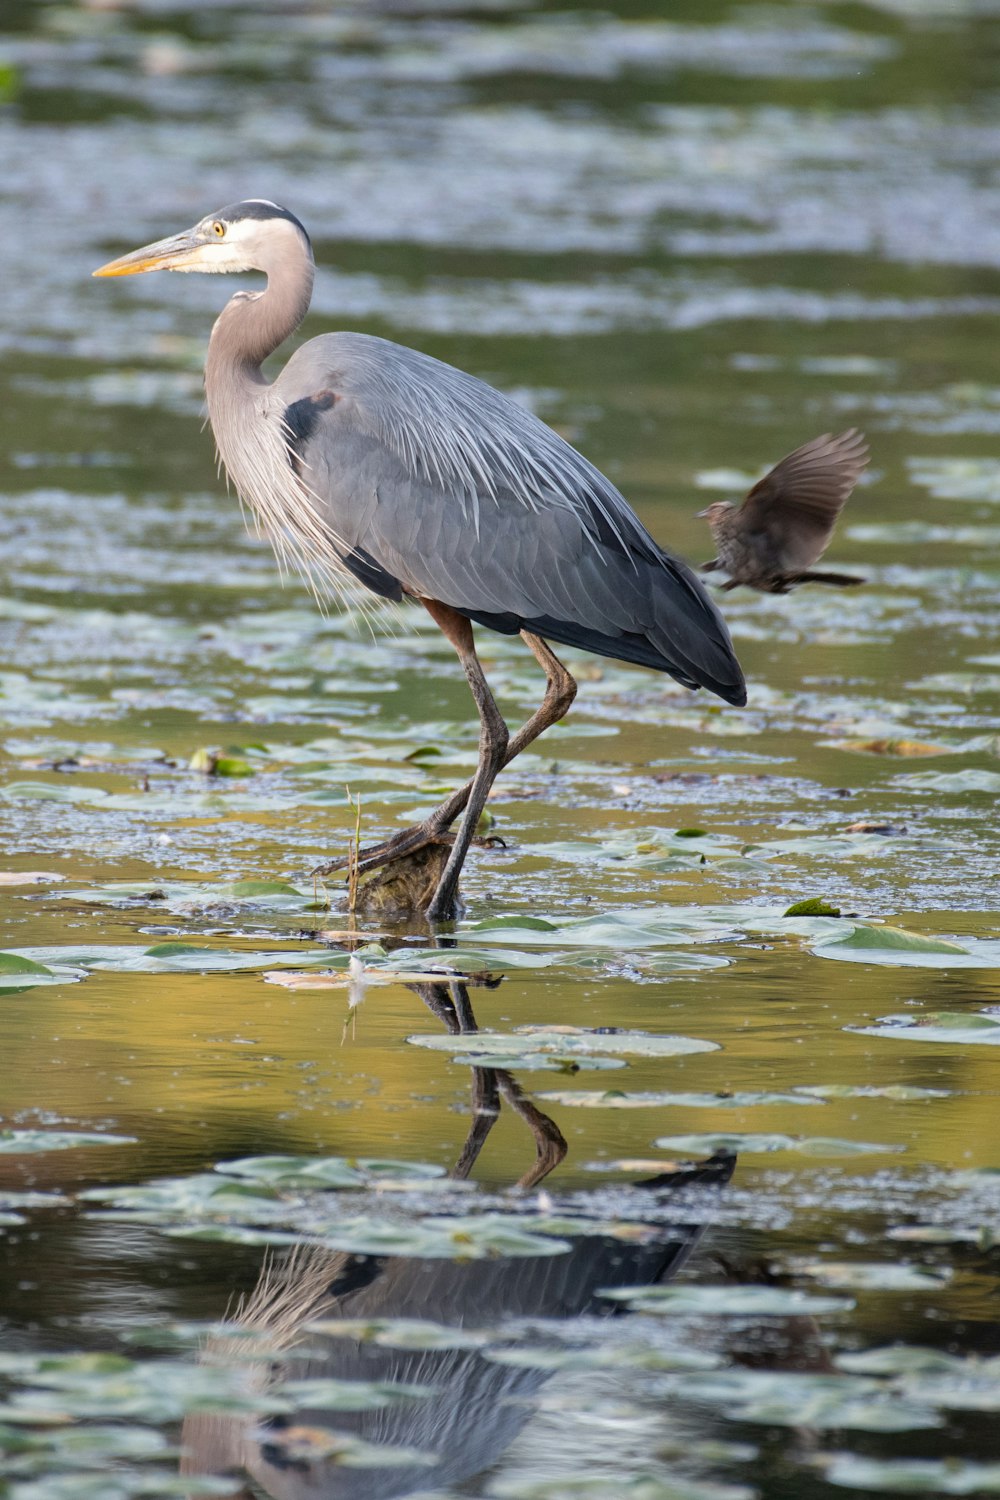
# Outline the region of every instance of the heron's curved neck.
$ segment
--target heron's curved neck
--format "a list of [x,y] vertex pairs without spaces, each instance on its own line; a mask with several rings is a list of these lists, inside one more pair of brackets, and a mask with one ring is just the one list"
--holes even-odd
[[234,379],[253,384],[264,383],[261,365],[300,325],[310,305],[315,269],[308,243],[303,243],[291,253],[285,245],[281,258],[262,268],[269,277],[265,291],[258,294],[238,294],[229,301],[213,327],[206,362],[206,386],[210,401],[213,388],[230,385]]

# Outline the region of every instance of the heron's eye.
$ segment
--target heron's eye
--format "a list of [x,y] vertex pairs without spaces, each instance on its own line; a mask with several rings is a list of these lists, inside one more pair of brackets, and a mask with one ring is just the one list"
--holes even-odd
[[224,237],[225,233],[225,227],[223,223],[217,221],[213,223],[212,229],[214,234],[218,237]]

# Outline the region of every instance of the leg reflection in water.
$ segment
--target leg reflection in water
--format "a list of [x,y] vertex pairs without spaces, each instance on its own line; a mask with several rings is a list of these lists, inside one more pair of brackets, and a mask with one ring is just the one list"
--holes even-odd
[[[493,1465],[533,1415],[535,1395],[552,1373],[542,1367],[499,1362],[461,1330],[488,1330],[493,1349],[511,1341],[503,1328],[513,1320],[614,1316],[617,1305],[599,1296],[602,1288],[655,1286],[673,1277],[696,1246],[705,1228],[691,1202],[674,1223],[663,1208],[692,1184],[725,1185],[735,1164],[729,1156],[652,1180],[633,1190],[630,1221],[647,1208],[651,1221],[629,1238],[618,1237],[588,1202],[576,1197],[555,1207],[577,1220],[563,1252],[460,1260],[403,1255],[361,1255],[306,1247],[264,1267],[258,1286],[237,1312],[237,1322],[275,1350],[304,1346],[291,1371],[295,1379],[385,1382],[434,1388],[431,1395],[373,1410],[352,1412],[315,1405],[264,1423],[213,1415],[192,1416],[184,1423],[182,1473],[203,1475],[229,1473],[250,1479],[243,1496],[270,1496],[277,1500],[383,1500],[461,1483]],[[515,1079],[503,1069],[473,1068],[471,1125],[451,1176],[468,1178],[504,1104],[527,1124],[536,1156],[515,1183],[522,1189],[537,1186],[566,1155],[566,1143],[555,1124],[525,1097]],[[432,1347],[400,1347],[359,1336],[360,1329],[306,1331],[316,1320],[370,1324],[399,1318],[440,1325]],[[476,1030],[467,987],[457,980],[413,987],[451,1033]],[[338,1437],[417,1451],[381,1466],[350,1467],[335,1450]],[[206,1359],[233,1358],[232,1339],[205,1350]],[[272,1368],[263,1364],[253,1372],[262,1389],[273,1379]],[[508,1208],[512,1230],[518,1227],[517,1199]],[[701,1200],[701,1213],[710,1214],[710,1199]]]

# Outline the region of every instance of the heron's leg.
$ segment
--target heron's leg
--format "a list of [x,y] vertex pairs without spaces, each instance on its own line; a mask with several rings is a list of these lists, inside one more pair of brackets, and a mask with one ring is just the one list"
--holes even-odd
[[[564,717],[575,699],[577,686],[573,677],[544,641],[526,631],[521,631],[522,638],[545,671],[547,682],[542,703],[521,728],[508,742],[502,765],[508,764],[555,722]],[[381,844],[360,850],[357,869],[364,873],[413,853],[433,841],[442,840],[453,821],[466,807],[474,782],[470,781],[450,795],[419,824],[401,831]],[[350,861],[342,858],[319,866],[313,873],[321,877],[346,867]]]
[[460,826],[454,840],[448,860],[426,915],[432,920],[450,920],[455,914],[458,882],[467,852],[496,775],[505,763],[509,744],[509,732],[496,704],[476,652],[471,624],[467,618],[434,600],[424,600],[425,606],[456,649],[480,715],[479,765],[470,786]]

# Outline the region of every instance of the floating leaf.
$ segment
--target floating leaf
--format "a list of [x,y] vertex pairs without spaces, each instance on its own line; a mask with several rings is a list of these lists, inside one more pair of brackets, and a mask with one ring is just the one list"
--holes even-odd
[[939,1244],[971,1244],[982,1250],[993,1250],[1000,1241],[1000,1232],[985,1225],[978,1228],[929,1224],[892,1227],[887,1232],[887,1238],[896,1241]]
[[885,1098],[897,1101],[916,1101],[928,1099],[952,1097],[949,1090],[926,1088],[913,1085],[897,1084],[881,1086],[862,1085],[832,1084],[827,1085],[795,1086],[795,1093],[823,1100],[860,1097],[867,1098]]
[[859,925],[842,937],[822,940],[814,949],[818,956],[876,963],[924,965],[934,967],[947,967],[945,960],[969,963],[969,951],[957,943],[912,932],[902,928],[886,925]]
[[518,1027],[512,1034],[487,1031],[459,1035],[421,1034],[408,1036],[407,1041],[411,1044],[458,1055],[475,1054],[515,1058],[526,1053],[570,1059],[608,1055],[656,1057],[676,1056],[718,1050],[718,1044],[695,1038],[611,1029],[601,1030],[553,1026]]
[[844,1262],[796,1259],[788,1267],[797,1274],[806,1276],[824,1286],[836,1289],[896,1291],[938,1291],[950,1280],[951,1272],[947,1268],[935,1269],[894,1262]]
[[59,983],[78,977],[71,974],[57,975],[48,967],[35,961],[14,953],[0,952],[0,992],[16,993],[43,984]]
[[882,1376],[928,1371],[952,1370],[961,1365],[961,1360],[942,1350],[921,1346],[899,1343],[856,1352],[838,1354],[835,1361],[838,1367],[853,1373]]
[[516,937],[519,946],[532,945],[610,949],[616,952],[660,946],[673,946],[692,939],[703,940],[726,933],[726,928],[709,914],[680,908],[650,906],[643,908],[625,908],[544,927],[539,926],[537,917],[520,926],[514,918],[506,919],[502,928],[493,928],[488,921],[468,929],[479,942],[490,942],[493,930],[505,941]]
[[640,1311],[695,1316],[783,1317],[814,1316],[851,1309],[855,1305],[850,1298],[817,1295],[793,1289],[754,1284],[748,1285],[725,1284],[704,1286],[669,1284],[654,1287],[606,1289],[599,1294],[614,1301],[626,1302]]
[[285,1380],[278,1388],[279,1393],[295,1403],[314,1410],[318,1408],[339,1412],[355,1412],[381,1410],[429,1398],[435,1394],[434,1386],[385,1381],[369,1381],[328,1378]]
[[465,1064],[473,1067],[525,1071],[540,1071],[573,1074],[583,1071],[606,1071],[624,1068],[628,1064],[621,1058],[594,1056],[568,1056],[539,1052],[514,1052],[510,1054],[487,1052],[460,1054],[452,1058],[454,1064]]
[[233,777],[247,777],[254,774],[254,768],[242,757],[225,753],[217,749],[206,747],[201,747],[194,751],[189,761],[189,769],[210,776]]
[[436,1259],[473,1260],[500,1256],[515,1257],[554,1256],[570,1250],[569,1242],[554,1235],[532,1232],[529,1221],[519,1221],[498,1213],[463,1217],[434,1217],[405,1222],[366,1216],[340,1217],[323,1231],[322,1243],[331,1248],[361,1255],[392,1255]]
[[300,894],[296,887],[284,881],[271,880],[247,879],[234,882],[229,886],[221,888],[224,893],[239,899],[286,895],[296,896]]
[[48,946],[20,950],[17,956],[23,961],[52,966],[53,983],[82,977],[79,971],[93,970],[129,973],[220,973],[263,970],[272,965],[291,968],[348,966],[350,955],[321,948],[290,950],[237,950],[174,941],[144,948],[140,945],[95,945],[89,948]]
[[821,1101],[808,1099],[799,1094],[738,1092],[730,1094],[722,1093],[627,1092],[614,1089],[599,1091],[548,1091],[535,1096],[543,1100],[577,1107],[627,1109],[657,1107],[744,1109],[754,1107],[816,1103]]
[[901,1014],[882,1017],[875,1026],[847,1028],[863,1035],[878,1036],[896,1040],[972,1045],[1000,1045],[1000,1017],[978,1012],[937,1012],[917,1017],[911,1014]]
[[218,1173],[270,1186],[304,1188],[331,1188],[352,1187],[382,1182],[429,1181],[445,1176],[443,1167],[422,1162],[369,1159],[352,1160],[338,1157],[276,1156],[249,1157],[217,1163],[214,1169]]
[[59,1131],[36,1129],[0,1130],[0,1154],[23,1154],[89,1147],[137,1144],[137,1138],[129,1136],[79,1131]]
[[892,1459],[882,1460],[846,1453],[832,1455],[827,1464],[825,1476],[828,1483],[871,1492],[887,1492],[904,1494],[969,1495],[1000,1493],[1000,1464],[978,1464],[959,1457],[939,1460]]
[[307,1331],[334,1338],[344,1338],[400,1350],[425,1350],[478,1349],[491,1342],[496,1335],[424,1320],[398,1318],[361,1320],[321,1319],[307,1325]]
[[653,1144],[660,1149],[708,1155],[719,1152],[734,1153],[748,1153],[790,1151],[809,1155],[829,1157],[892,1153],[904,1150],[904,1146],[852,1140],[816,1137],[806,1138],[777,1134],[716,1133],[669,1136],[657,1139]]
[[982,793],[996,796],[1000,791],[1000,773],[970,767],[954,772],[935,772],[913,773],[893,778],[893,784],[907,790],[950,793]]
[[796,917],[803,916],[840,918],[841,910],[830,905],[820,898],[808,898],[792,904],[782,913],[786,917]]

